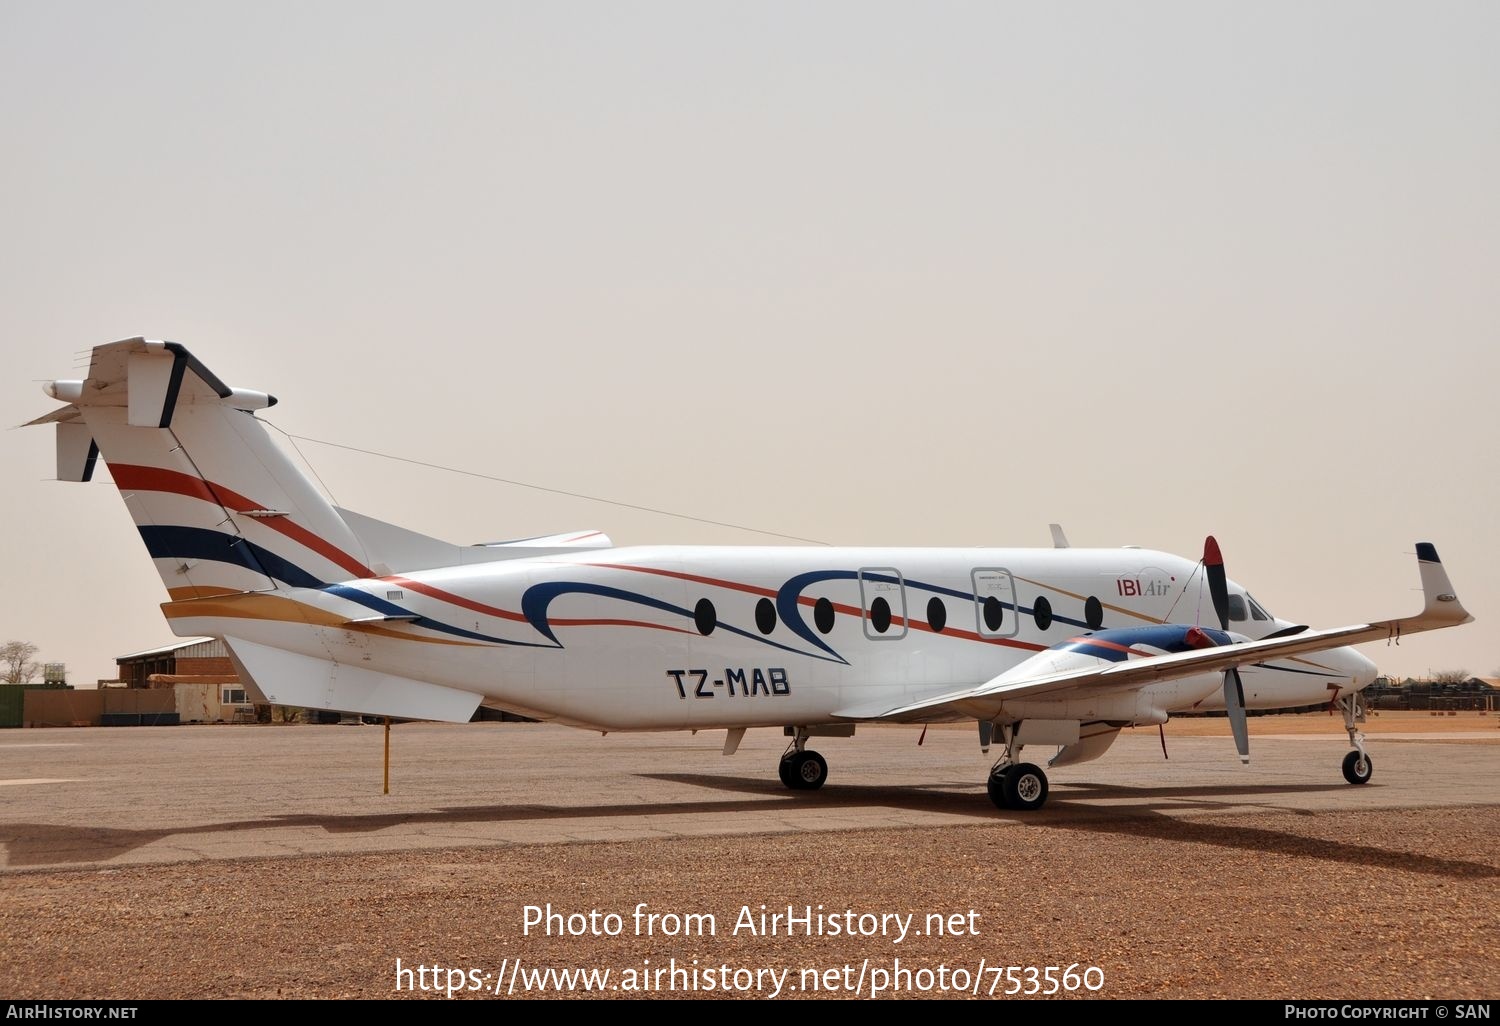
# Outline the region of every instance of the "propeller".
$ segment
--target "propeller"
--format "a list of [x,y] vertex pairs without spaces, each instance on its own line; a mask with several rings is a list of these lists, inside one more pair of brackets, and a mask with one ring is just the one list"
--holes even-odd
[[[1223,693],[1225,706],[1240,759],[1246,765],[1249,761],[1248,725],[1244,705],[1243,686],[1237,667],[1231,667],[1223,673]],[[1211,597],[1221,630],[1227,631],[1229,626],[1229,597],[1222,555],[1214,536],[1206,537],[1203,560]]]

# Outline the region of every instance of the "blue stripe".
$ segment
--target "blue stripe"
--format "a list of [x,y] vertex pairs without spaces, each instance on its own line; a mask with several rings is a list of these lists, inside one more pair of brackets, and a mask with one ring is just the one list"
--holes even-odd
[[[693,611],[651,596],[602,585],[580,582],[555,581],[537,584],[527,589],[522,598],[522,613],[537,631],[562,647],[555,635],[549,622],[547,612],[551,602],[563,594],[584,594],[616,599],[675,614],[690,620],[694,619]],[[833,658],[803,651],[720,621],[716,626],[735,635],[795,654],[830,661],[844,662],[835,653]]]
[[1262,662],[1253,664],[1255,667],[1278,672],[1287,672],[1331,678],[1342,676],[1333,670],[1308,670],[1284,666],[1278,666],[1267,663]]
[[840,662],[848,665],[844,659],[815,633],[804,620],[799,603],[800,596],[805,589],[815,583],[828,580],[853,579],[858,576],[854,571],[842,570],[829,570],[804,573],[789,580],[778,590],[776,601],[779,618],[799,637],[833,656]]
[[137,528],[153,558],[210,561],[240,566],[295,588],[322,588],[324,582],[272,552],[245,539],[209,529],[150,525]]
[[[322,591],[367,607],[383,615],[405,617],[414,616],[412,611],[348,585],[337,584],[324,587]],[[416,619],[404,621],[414,625],[442,633],[473,640],[505,645],[529,647],[562,647],[558,645],[551,646],[502,638],[471,631],[417,614]]]
[[173,362],[159,420],[159,428],[165,429],[170,427],[177,402],[189,355],[185,349],[174,350]]

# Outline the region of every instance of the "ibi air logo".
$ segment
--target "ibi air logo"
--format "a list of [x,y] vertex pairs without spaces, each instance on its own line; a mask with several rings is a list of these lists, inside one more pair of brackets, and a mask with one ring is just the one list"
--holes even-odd
[[1169,594],[1175,577],[1158,568],[1146,568],[1135,575],[1117,577],[1117,594],[1122,597],[1163,597]]

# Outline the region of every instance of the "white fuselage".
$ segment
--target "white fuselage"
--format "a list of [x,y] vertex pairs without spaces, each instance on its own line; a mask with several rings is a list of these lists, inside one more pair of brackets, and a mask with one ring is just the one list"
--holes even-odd
[[[632,547],[434,569],[279,593],[280,613],[229,613],[195,601],[164,606],[178,634],[228,635],[347,665],[482,693],[488,705],[605,731],[828,724],[850,710],[917,702],[983,683],[1056,645],[1097,629],[1202,623],[1217,626],[1198,563],[1142,549],[1065,549]],[[1172,712],[1222,707],[1221,675],[1212,673],[1069,702],[1030,699],[1007,705],[999,721],[1041,718],[1141,723],[1162,721]],[[1279,708],[1325,702],[1371,683],[1375,666],[1350,648],[1241,667],[1247,708]],[[1267,616],[1232,582],[1235,633],[1257,639],[1290,624]]]

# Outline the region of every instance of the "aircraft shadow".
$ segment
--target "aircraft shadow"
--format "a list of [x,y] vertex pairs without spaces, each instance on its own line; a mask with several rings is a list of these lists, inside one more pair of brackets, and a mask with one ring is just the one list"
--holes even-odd
[[[1045,810],[1035,814],[1001,813],[981,794],[934,790],[923,785],[880,788],[828,786],[801,799],[821,799],[831,808],[871,806],[966,814],[992,823],[998,816],[1023,825],[1132,836],[1170,844],[1194,843],[1259,852],[1265,852],[1460,879],[1500,878],[1500,868],[1480,862],[1446,858],[1233,824],[1199,822],[1195,818],[1169,814],[1169,810],[1181,811],[1185,800],[1196,800],[1195,811],[1252,807],[1297,816],[1318,817],[1315,810],[1282,807],[1271,802],[1226,801],[1217,799],[1344,791],[1348,784],[1228,785],[1146,788],[1104,784],[1061,784],[1050,793]],[[768,789],[759,782],[692,774],[657,774],[654,779],[729,790],[759,792]],[[1145,798],[1145,802],[1122,806],[1101,806],[1082,803],[1107,798]],[[845,792],[857,792],[861,797],[851,800]]]
[[[980,824],[997,822],[1138,837],[1164,843],[1201,843],[1220,847],[1303,856],[1314,859],[1467,879],[1500,877],[1500,869],[1483,863],[1441,858],[1247,826],[1201,823],[1190,817],[1169,815],[1168,810],[1182,811],[1184,800],[1196,801],[1198,811],[1245,808],[1244,798],[1340,790],[1348,785],[1311,784],[1268,787],[1248,785],[1142,788],[1084,783],[1056,787],[1044,811],[1034,814],[1001,813],[968,780],[950,785],[861,786],[832,784],[816,792],[790,794],[776,782],[710,774],[639,774],[642,778],[746,795],[743,799],[580,805],[501,805],[451,807],[426,811],[373,814],[279,814],[219,823],[136,829],[32,823],[0,825],[0,843],[6,846],[9,868],[99,863],[169,838],[289,828],[313,828],[332,834],[371,833],[396,827],[701,815],[723,813],[765,816],[813,808],[824,810],[894,809],[961,816]],[[1283,808],[1270,802],[1253,802],[1259,808],[1311,817],[1315,811]],[[1089,799],[1144,798],[1129,805],[1091,806]]]
[[[59,864],[64,865],[105,861],[168,838],[287,828],[316,828],[330,834],[369,833],[400,826],[451,825],[562,820],[603,820],[622,817],[685,816],[725,813],[778,813],[804,808],[810,795],[790,794],[774,782],[755,790],[769,797],[760,799],[578,805],[547,805],[533,804],[453,807],[427,811],[380,814],[289,814],[170,828],[134,829],[35,823],[0,824],[0,844],[6,847],[9,868]],[[963,798],[946,796],[954,801],[954,810],[989,820],[988,807]],[[873,797],[859,804],[868,806],[891,804]]]

